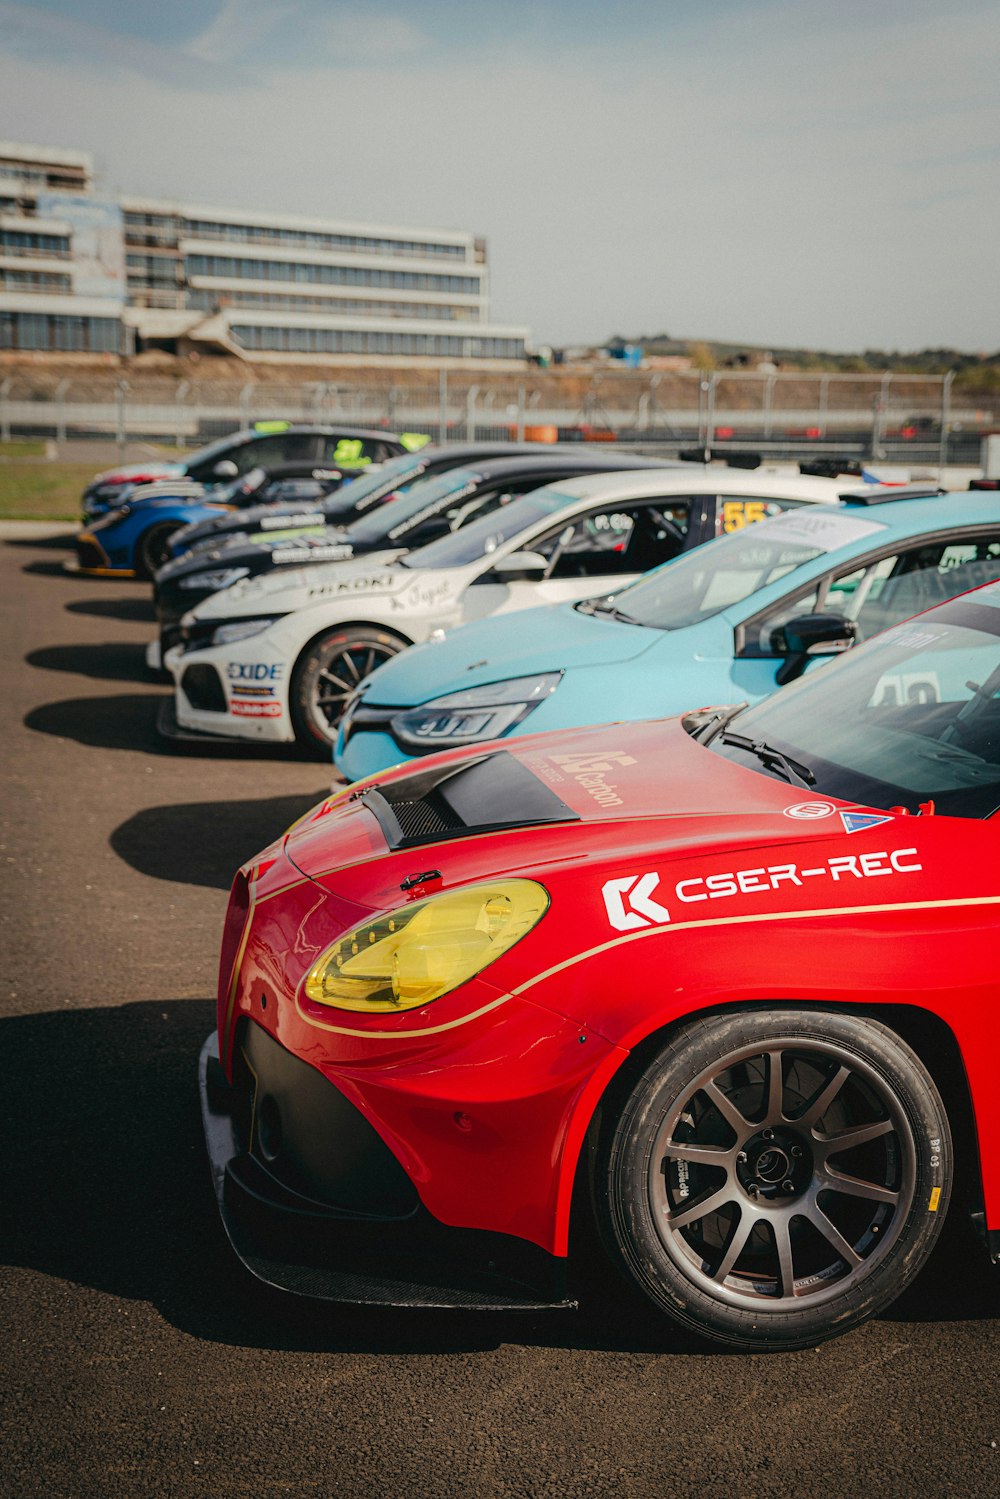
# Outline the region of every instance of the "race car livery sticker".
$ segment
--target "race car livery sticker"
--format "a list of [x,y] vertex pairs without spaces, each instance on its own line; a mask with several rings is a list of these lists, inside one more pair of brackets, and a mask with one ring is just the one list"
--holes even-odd
[[[673,886],[673,897],[687,905],[741,895],[764,895],[787,884],[803,887],[812,880],[826,880],[838,884],[845,880],[865,880],[878,877],[919,873],[923,869],[915,847],[901,849],[832,856],[815,867],[803,867],[793,862],[728,871],[682,879]],[[654,870],[639,875],[630,875],[605,881],[601,893],[609,923],[613,929],[625,932],[670,923],[670,910],[655,897],[661,878]]]
[[889,816],[880,814],[845,812],[840,813],[845,832],[849,834],[878,826],[892,820]]
[[254,685],[239,683],[235,683],[230,687],[233,697],[248,698],[273,698],[276,693],[275,687],[270,685]]
[[811,506],[800,510],[789,512],[761,523],[765,527],[768,540],[784,541],[816,546],[825,551],[831,551],[875,534],[885,529],[883,524],[835,513],[810,514]]
[[639,876],[628,876],[607,881],[602,888],[602,894],[609,922],[614,929],[622,931],[636,930],[642,927],[669,922],[670,918],[669,911],[652,898],[652,893],[659,884],[659,876],[654,872],[648,872]]
[[[576,752],[539,757],[543,763],[539,768],[547,778],[558,782],[568,777],[574,779],[582,789],[602,807],[619,806],[624,805],[623,797],[619,796],[617,783],[607,779],[608,773],[637,763],[635,757],[622,752],[612,750],[595,753],[590,752]],[[554,771],[543,768],[545,760],[558,769]]]
[[681,902],[690,903],[742,894],[765,894],[785,883],[802,887],[807,880],[828,878],[835,884],[849,878],[862,879],[920,872],[924,866],[916,859],[916,847],[899,850],[832,856],[815,867],[805,868],[793,863],[762,866],[685,879],[677,883],[674,893]]
[[309,587],[307,596],[310,600],[331,597],[346,593],[387,590],[400,581],[399,576],[391,573],[373,575],[367,574],[354,578],[350,578],[334,583],[315,584]]
[[314,542],[305,537],[299,545],[285,545],[274,550],[273,559],[276,565],[287,565],[308,562],[335,561],[350,559],[353,555],[353,547],[345,544],[324,544],[318,541]]
[[293,514],[285,514],[261,518],[258,523],[262,531],[271,531],[292,530],[305,525],[325,525],[327,517],[322,511]]
[[816,820],[825,818],[832,815],[836,809],[831,803],[823,801],[811,801],[794,804],[783,809],[783,815],[792,819],[805,820]]
[[281,704],[276,701],[263,701],[235,699],[230,703],[230,713],[235,716],[247,717],[272,718],[281,716],[282,710]]
[[273,663],[229,661],[226,668],[227,677],[231,683],[238,682],[273,682],[282,680],[284,672],[284,662]]
[[718,524],[721,533],[728,533],[745,528],[769,517],[782,513],[783,508],[779,503],[765,500],[728,499],[723,499]]

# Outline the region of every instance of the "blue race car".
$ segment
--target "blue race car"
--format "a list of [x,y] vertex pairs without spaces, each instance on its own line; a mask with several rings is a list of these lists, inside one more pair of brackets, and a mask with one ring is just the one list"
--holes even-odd
[[200,484],[181,478],[133,486],[122,502],[76,536],[76,561],[67,564],[67,570],[96,576],[149,577],[170,557],[172,537],[183,527],[215,515],[273,506],[281,503],[317,501],[341,486],[341,471],[299,464],[286,464],[270,472],[258,469],[228,484],[208,491]]
[[[351,780],[364,780],[408,758],[497,738],[604,722],[667,716],[709,704],[756,702],[818,661],[973,586],[1000,577],[1000,515],[994,494],[879,488],[846,497],[843,505],[810,507],[769,519],[681,555],[613,595],[485,619],[400,653],[363,680],[342,717],[335,755],[337,767]],[[613,796],[613,765],[577,767],[596,797]],[[903,700],[935,702],[935,683],[903,678],[897,686]]]

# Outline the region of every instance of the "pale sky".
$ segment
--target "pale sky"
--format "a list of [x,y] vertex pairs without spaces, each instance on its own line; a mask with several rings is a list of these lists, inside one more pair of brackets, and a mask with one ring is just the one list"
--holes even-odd
[[503,0],[485,7],[468,0],[358,0],[0,0],[0,138],[91,151],[106,188],[125,193],[396,225],[469,229],[489,240],[493,322],[530,325],[536,341],[565,344],[652,333],[834,349],[1000,348],[1000,6],[993,0]]

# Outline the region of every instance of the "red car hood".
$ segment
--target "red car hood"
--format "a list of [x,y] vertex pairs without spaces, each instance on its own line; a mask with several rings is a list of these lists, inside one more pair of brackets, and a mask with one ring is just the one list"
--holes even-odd
[[[629,847],[667,853],[693,847],[762,846],[844,833],[839,811],[849,806],[723,759],[691,738],[677,718],[542,734],[427,758],[337,793],[288,834],[284,851],[301,872],[315,879],[336,874],[338,889],[353,888],[360,900],[376,899],[375,887],[398,876],[394,868],[362,877],[357,867],[393,854],[415,868],[440,864],[442,845],[447,844],[454,879],[456,857],[466,879],[527,863],[605,855]],[[457,802],[433,828],[421,820],[445,795]],[[464,802],[452,792],[473,769],[481,776]]]

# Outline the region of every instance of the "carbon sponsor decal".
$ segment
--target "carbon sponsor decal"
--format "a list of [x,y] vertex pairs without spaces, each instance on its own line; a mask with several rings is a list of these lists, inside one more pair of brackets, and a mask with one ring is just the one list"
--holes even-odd
[[659,883],[659,876],[654,872],[648,872],[641,875],[632,875],[607,881],[602,888],[602,895],[609,922],[615,930],[624,931],[636,930],[643,927],[669,922],[670,918],[669,911],[652,897]]
[[617,769],[637,764],[635,757],[619,751],[604,751],[598,753],[578,752],[545,756],[544,759],[560,769],[555,775],[550,774],[549,779],[560,780],[567,777],[573,780],[602,807],[619,806],[624,804],[618,793],[617,783],[607,778]]
[[228,680],[232,683],[239,682],[278,682],[284,677],[284,662],[270,663],[259,662],[251,663],[232,661],[227,663],[226,671]]
[[851,834],[881,825],[892,820],[889,816],[880,814],[845,812],[840,813],[845,832]]
[[824,801],[808,801],[795,804],[783,809],[783,815],[790,818],[800,820],[819,820],[833,815],[836,809],[831,803]]
[[282,707],[279,702],[272,700],[257,701],[236,698],[230,704],[230,713],[235,716],[265,718],[275,718],[281,716]]

